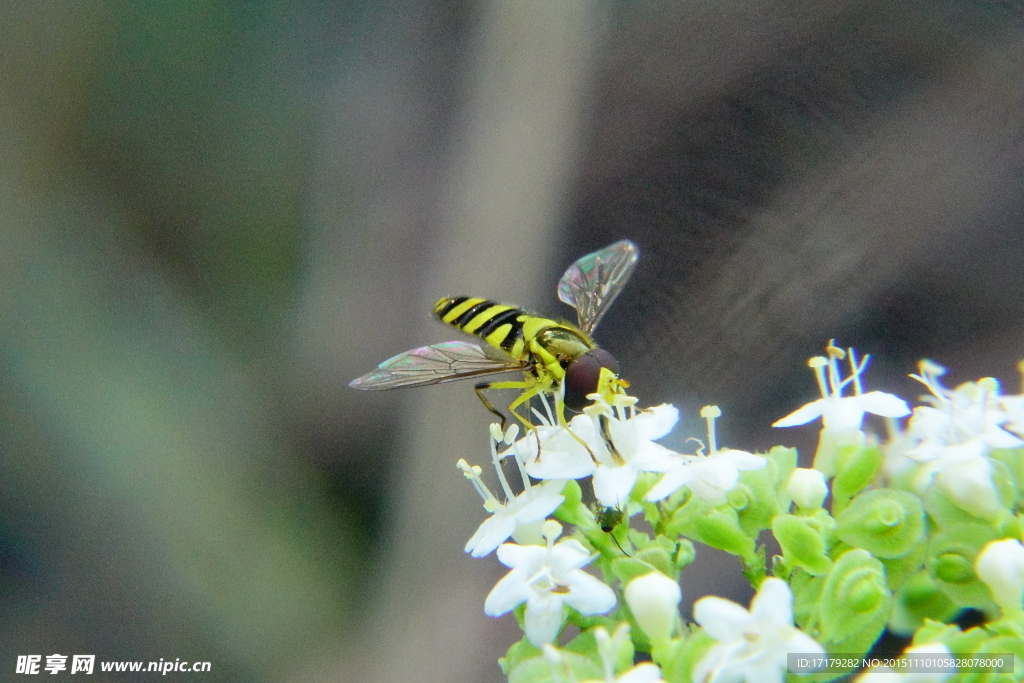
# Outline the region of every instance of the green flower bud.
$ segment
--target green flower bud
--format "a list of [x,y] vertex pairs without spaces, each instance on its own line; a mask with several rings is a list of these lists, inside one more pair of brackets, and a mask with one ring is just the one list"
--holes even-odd
[[859,494],[844,511],[837,516],[836,536],[851,546],[862,548],[881,558],[895,558],[909,553],[922,538],[924,531],[924,510],[919,498],[908,492],[889,489],[876,489]]

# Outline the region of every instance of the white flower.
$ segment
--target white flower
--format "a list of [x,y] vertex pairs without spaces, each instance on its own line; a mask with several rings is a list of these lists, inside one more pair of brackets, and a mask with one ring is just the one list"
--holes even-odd
[[[507,500],[504,504],[500,503],[480,478],[481,467],[471,466],[463,459],[456,463],[484,500],[484,508],[492,514],[480,526],[465,546],[465,551],[476,557],[482,557],[490,553],[511,536],[521,544],[542,544],[541,527],[543,522],[565,499],[561,494],[566,480],[553,480],[544,482],[539,485],[531,485],[529,478],[523,474],[524,490],[518,495],[513,495],[500,465],[502,459],[516,452],[511,448],[502,453],[497,452],[497,444],[513,442],[519,428],[513,424],[503,435],[495,423],[491,428],[491,447],[492,459]],[[517,462],[522,470],[522,464],[517,458]]]
[[514,544],[502,544],[497,551],[498,559],[513,570],[495,585],[485,600],[485,614],[500,617],[526,601],[525,632],[528,639],[536,648],[555,640],[564,621],[563,604],[585,615],[606,613],[616,605],[615,593],[607,585],[580,569],[593,558],[580,543],[571,539],[554,542],[560,532],[560,526],[550,519],[545,525],[546,546],[521,546]]
[[618,394],[611,405],[597,394],[591,394],[593,403],[585,409],[585,414],[574,417],[569,424],[570,433],[562,428],[544,425],[537,428],[541,441],[539,456],[533,431],[517,443],[516,447],[526,463],[526,471],[533,477],[543,479],[555,478],[560,479],[577,478],[592,475],[595,496],[605,507],[624,507],[640,471],[662,471],[672,463],[674,452],[653,442],[669,433],[678,420],[678,409],[666,404],[640,411],[634,408],[637,399]]
[[683,486],[687,486],[696,496],[711,505],[720,505],[726,502],[726,493],[734,488],[738,482],[740,470],[760,469],[768,463],[765,458],[747,452],[736,450],[723,450],[707,456],[695,455],[681,455],[673,458],[673,466],[645,496],[645,500],[652,502],[664,499]]
[[933,405],[916,407],[907,429],[919,443],[906,454],[918,461],[927,461],[942,457],[945,450],[950,446],[979,445],[983,455],[993,448],[1012,448],[1024,445],[1024,441],[1002,428],[1008,419],[997,380],[989,378],[963,384],[951,391],[942,386],[938,378],[945,369],[927,361],[922,364],[922,375],[910,375],[924,384],[933,394],[926,399]]
[[534,543],[542,540],[540,533],[540,524],[563,502],[564,497],[561,493],[565,485],[565,480],[550,480],[525,490],[506,504],[495,503],[489,511],[493,514],[483,522],[465,546],[465,551],[475,557],[485,557],[514,534],[519,543]]
[[[853,349],[849,349],[851,375],[842,380],[838,364],[847,354],[830,342],[827,351],[830,358],[818,357],[810,359],[809,364],[816,372],[822,398],[805,405],[774,423],[772,427],[788,427],[806,424],[820,417],[825,430],[843,432],[860,430],[866,412],[887,417],[902,417],[910,414],[910,409],[906,402],[896,396],[878,391],[862,393],[860,377],[868,362],[870,355],[865,356],[858,364]],[[854,395],[843,397],[843,390],[851,382],[854,388]]]
[[711,455],[674,455],[660,463],[656,471],[662,471],[666,473],[646,495],[645,500],[654,502],[667,497],[683,486],[687,486],[696,496],[711,505],[720,505],[726,502],[726,493],[734,488],[738,482],[740,470],[760,469],[767,464],[767,459],[743,451],[728,449],[718,451],[714,420],[722,414],[718,406],[704,406],[700,415],[706,419]]
[[996,603],[1005,611],[1021,611],[1024,598],[1024,545],[1018,540],[1009,538],[988,543],[975,559],[975,569],[978,576],[989,588]]
[[932,405],[916,407],[907,430],[914,446],[903,453],[922,465],[911,479],[916,491],[922,494],[935,479],[957,505],[975,516],[986,517],[1001,508],[992,477],[992,466],[987,456],[992,448],[1010,448],[1024,445],[1023,441],[1001,427],[1007,420],[997,381],[991,378],[963,384],[952,391],[942,386],[938,378],[946,371],[930,361],[922,361],[920,375],[910,375],[924,384],[933,395],[927,398]]
[[816,469],[796,468],[790,476],[787,485],[787,491],[799,508],[810,510],[820,508],[829,491],[823,473]]
[[813,639],[795,627],[792,620],[792,592],[783,580],[771,577],[764,580],[748,611],[734,602],[718,597],[704,597],[694,604],[694,618],[704,629],[706,633],[719,642],[713,646],[695,668],[693,679],[701,683],[780,683],[784,679],[788,652],[824,655],[824,649]]
[[678,606],[682,596],[679,584],[657,570],[633,579],[627,584],[624,591],[626,601],[638,624],[653,644],[661,643],[669,638],[679,619]]

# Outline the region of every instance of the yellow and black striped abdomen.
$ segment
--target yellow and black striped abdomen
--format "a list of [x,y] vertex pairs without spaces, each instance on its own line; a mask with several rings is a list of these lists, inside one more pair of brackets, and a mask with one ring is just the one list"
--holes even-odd
[[461,297],[445,297],[436,302],[434,310],[440,320],[468,333],[479,337],[488,343],[507,352],[514,358],[521,359],[525,345],[523,339],[523,325],[525,320],[531,316],[520,309],[481,298]]

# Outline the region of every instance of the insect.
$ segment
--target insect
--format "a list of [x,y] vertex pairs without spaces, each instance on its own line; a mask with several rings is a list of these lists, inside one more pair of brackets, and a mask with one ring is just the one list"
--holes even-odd
[[625,556],[630,557],[629,553],[624,550],[613,533],[616,527],[627,520],[623,511],[620,508],[604,506],[596,503],[592,507],[596,521],[601,531],[609,535],[619,549]]
[[630,240],[622,240],[579,259],[566,270],[558,285],[558,298],[576,309],[579,326],[533,315],[513,306],[481,298],[463,297],[444,297],[435,304],[434,311],[438,319],[487,342],[484,347],[464,341],[453,341],[416,348],[386,360],[374,370],[351,382],[350,386],[367,391],[430,385],[512,371],[522,371],[523,380],[486,382],[475,385],[476,393],[487,409],[501,418],[503,429],[507,418],[481,392],[491,389],[518,389],[522,392],[509,406],[509,411],[528,428],[534,427],[515,410],[539,395],[554,396],[559,424],[565,427],[564,406],[577,411],[588,405],[587,395],[597,392],[605,367],[623,387],[618,377],[618,363],[610,353],[598,347],[589,336],[631,276],[638,258],[638,249]]

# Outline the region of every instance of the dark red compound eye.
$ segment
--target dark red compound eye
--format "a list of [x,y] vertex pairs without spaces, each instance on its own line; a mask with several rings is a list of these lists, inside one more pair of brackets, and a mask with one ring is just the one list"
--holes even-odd
[[572,410],[579,411],[589,404],[588,395],[596,392],[602,368],[608,368],[617,376],[619,372],[619,365],[616,359],[609,353],[603,349],[597,348],[587,352],[570,363],[566,370],[565,377],[565,405]]

